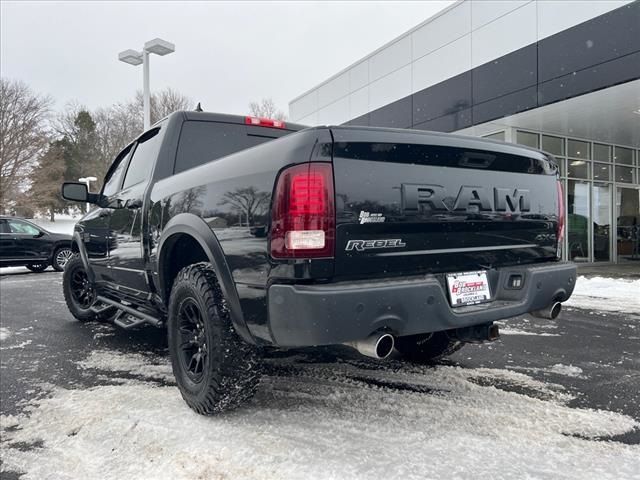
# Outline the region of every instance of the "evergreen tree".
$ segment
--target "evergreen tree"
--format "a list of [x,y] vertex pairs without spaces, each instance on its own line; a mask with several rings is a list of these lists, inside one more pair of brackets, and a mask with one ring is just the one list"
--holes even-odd
[[96,124],[89,112],[85,110],[80,110],[77,114],[74,120],[74,128],[65,136],[64,141],[66,169],[65,174],[65,179],[69,181],[77,181],[79,177],[88,176],[94,176],[96,164],[99,156],[98,143],[98,136],[96,130]]
[[51,143],[45,153],[40,157],[38,166],[33,169],[33,179],[29,195],[29,204],[34,208],[38,210],[47,212],[52,222],[55,221],[55,214],[65,212],[69,206],[62,198],[60,192],[61,186],[64,180],[66,166],[65,163],[65,146],[63,141],[57,141]]

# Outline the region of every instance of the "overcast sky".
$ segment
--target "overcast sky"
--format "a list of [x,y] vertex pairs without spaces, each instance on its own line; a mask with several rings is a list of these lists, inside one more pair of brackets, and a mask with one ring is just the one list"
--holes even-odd
[[286,112],[289,101],[449,5],[452,1],[394,2],[170,2],[166,1],[114,2],[9,2],[1,0],[1,51],[0,62],[2,77],[24,80],[37,92],[52,95],[59,110],[68,102],[77,101],[91,108],[107,105],[130,98],[142,85],[142,69],[117,61],[117,53],[128,48],[140,50],[146,40],[158,37],[176,43],[176,53],[164,57],[151,56],[151,90],[169,86],[202,103],[204,110],[244,114],[250,101],[270,96]]

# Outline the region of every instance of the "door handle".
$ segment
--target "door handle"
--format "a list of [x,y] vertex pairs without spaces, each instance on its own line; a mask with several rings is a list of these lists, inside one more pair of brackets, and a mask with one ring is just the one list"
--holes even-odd
[[135,199],[133,200],[128,200],[126,203],[126,207],[129,209],[138,209],[142,207],[142,200],[140,199]]

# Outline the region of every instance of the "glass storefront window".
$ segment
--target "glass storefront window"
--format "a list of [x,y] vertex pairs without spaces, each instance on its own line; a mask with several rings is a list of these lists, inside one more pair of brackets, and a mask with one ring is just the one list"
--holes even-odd
[[589,262],[589,210],[590,204],[589,199],[590,187],[589,183],[579,181],[569,180],[567,183],[567,199],[568,255],[569,259],[578,262]]
[[576,160],[568,159],[568,177],[588,179],[589,177],[589,169],[590,165],[589,162],[582,160]]
[[566,169],[566,159],[556,157],[556,160],[558,164],[560,173],[560,176],[565,177],[566,177],[567,174]]
[[576,158],[585,159],[590,158],[590,146],[588,142],[581,141],[577,140],[569,139],[567,143],[567,156]]
[[617,241],[617,253],[619,262],[640,260],[640,190],[633,188],[618,188],[616,194],[616,207],[617,229],[616,235]]
[[[565,257],[578,262],[602,262],[635,260],[640,265],[640,182],[640,150],[587,140],[573,139],[561,136],[513,129],[513,138],[520,144],[541,149],[555,156],[560,174],[566,187],[567,205],[567,227]],[[503,132],[496,132],[488,137],[500,136]]]
[[541,149],[554,155],[564,156],[564,140],[563,138],[545,135],[542,135],[542,142]]
[[610,256],[611,207],[611,194],[609,185],[601,184],[594,184],[592,191],[593,235],[592,241],[593,245],[594,261],[610,261]]
[[505,141],[505,132],[503,131],[499,132],[483,136],[483,138],[491,139],[494,140]]
[[602,144],[594,143],[593,148],[593,159],[597,161],[607,162],[611,162],[611,146]]
[[633,168],[629,167],[615,166],[615,179],[617,182],[632,183],[633,181]]
[[521,131],[517,131],[517,143],[523,145],[535,148],[539,148],[539,144],[538,141],[539,135],[534,133],[527,132]]
[[616,164],[629,165],[633,165],[633,150],[625,148],[619,147],[615,147],[614,152],[614,160]]
[[611,172],[611,166],[606,164],[600,163],[593,163],[593,179],[603,181],[609,181],[611,175],[610,170]]

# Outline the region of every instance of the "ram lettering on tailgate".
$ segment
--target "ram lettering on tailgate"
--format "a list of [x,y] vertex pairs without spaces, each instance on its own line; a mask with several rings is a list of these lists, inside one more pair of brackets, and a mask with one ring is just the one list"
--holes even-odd
[[436,211],[465,211],[471,206],[475,206],[481,211],[498,211],[525,212],[530,210],[529,190],[496,187],[492,189],[479,186],[461,186],[455,198],[448,193],[442,185],[402,184],[402,202],[404,211],[416,211],[426,208]]

